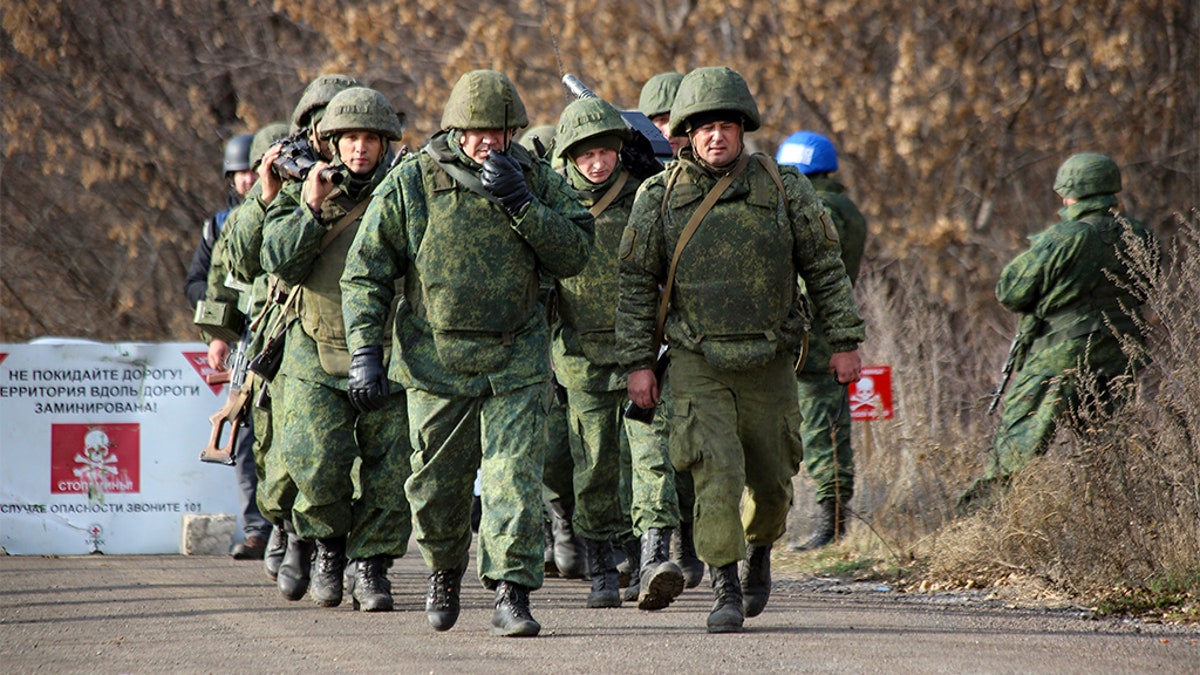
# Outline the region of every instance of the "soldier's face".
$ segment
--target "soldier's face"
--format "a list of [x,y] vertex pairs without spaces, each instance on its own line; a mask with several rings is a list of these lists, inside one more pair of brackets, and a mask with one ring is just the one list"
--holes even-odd
[[694,151],[698,157],[714,167],[722,167],[736,160],[742,149],[742,128],[740,124],[728,121],[715,121],[698,128],[691,132],[690,139]]
[[651,121],[660,131],[667,140],[672,148],[673,154],[677,157],[681,149],[687,145],[688,141],[686,137],[670,136],[670,113],[663,113],[652,118]]
[[487,158],[488,154],[492,151],[503,151],[507,146],[511,131],[502,129],[467,129],[462,131],[461,146],[465,154],[477,162],[482,164]]
[[369,173],[373,171],[382,157],[383,151],[383,140],[381,136],[373,132],[360,130],[353,130],[341,134],[337,139],[339,157],[351,172],[360,175]]
[[576,167],[591,183],[596,184],[602,183],[610,177],[616,167],[618,156],[618,151],[614,149],[601,147],[588,150],[572,157]]
[[246,169],[240,171],[234,172],[231,177],[231,183],[233,188],[239,195],[244,197],[251,189],[258,178],[258,174],[252,169]]

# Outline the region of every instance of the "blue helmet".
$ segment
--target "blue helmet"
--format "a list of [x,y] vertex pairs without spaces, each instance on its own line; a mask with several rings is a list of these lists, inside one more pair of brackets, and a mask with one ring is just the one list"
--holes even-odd
[[798,131],[789,136],[778,148],[776,159],[778,164],[796,166],[802,174],[831,173],[838,169],[838,162],[836,148],[828,138],[818,133],[810,131]]

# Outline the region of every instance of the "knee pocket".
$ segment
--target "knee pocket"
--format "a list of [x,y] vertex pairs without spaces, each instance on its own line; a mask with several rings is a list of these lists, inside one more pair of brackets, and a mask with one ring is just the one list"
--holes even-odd
[[702,439],[695,409],[690,399],[683,397],[676,397],[671,411],[669,440],[668,444],[670,460],[676,471],[686,471],[702,460]]

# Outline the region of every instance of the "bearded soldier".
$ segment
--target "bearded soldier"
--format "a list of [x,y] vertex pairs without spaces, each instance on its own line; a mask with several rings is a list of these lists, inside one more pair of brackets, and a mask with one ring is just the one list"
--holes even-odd
[[[671,133],[691,140],[672,169],[647,180],[638,195],[620,249],[620,292],[617,327],[621,363],[627,368],[629,398],[642,408],[656,405],[659,386],[653,369],[661,335],[666,336],[672,354],[668,374],[672,390],[670,456],[677,470],[691,468],[696,490],[695,541],[699,557],[709,564],[715,601],[706,626],[713,633],[741,631],[745,616],[763,611],[770,593],[770,549],[784,532],[792,495],[791,482],[801,456],[793,351],[801,339],[805,321],[798,301],[797,276],[803,277],[834,352],[829,367],[841,383],[857,380],[862,369],[857,349],[865,334],[841,259],[837,232],[808,181],[791,167],[779,168],[771,158],[744,152],[743,133],[760,128],[759,110],[742,76],[726,67],[705,67],[690,72],[681,83],[671,111]],[[743,489],[749,489],[746,511],[740,512]],[[749,544],[749,559],[739,577],[738,562],[746,558]]]
[[1020,315],[1020,332],[1016,345],[1025,345],[1023,363],[1018,359],[1014,381],[1004,398],[1004,410],[984,475],[965,493],[959,505],[965,506],[976,500],[985,500],[994,487],[1007,485],[1012,475],[1049,447],[1060,424],[1071,423],[1076,413],[1083,410],[1111,414],[1123,399],[1112,391],[1113,378],[1131,374],[1145,364],[1122,347],[1122,338],[1141,344],[1140,307],[1144,300],[1133,293],[1133,277],[1127,262],[1135,247],[1155,248],[1155,237],[1142,223],[1119,215],[1117,194],[1122,188],[1120,169],[1110,157],[1096,153],[1079,153],[1068,158],[1058,170],[1053,189],[1062,198],[1061,221],[1030,237],[1031,246],[1004,267],[996,287],[996,297],[1006,308]]
[[413,451],[413,474],[407,483],[417,542],[431,573],[425,613],[435,630],[449,630],[458,619],[460,586],[468,561],[472,489],[477,469],[482,469],[478,569],[483,585],[496,591],[492,631],[500,636],[534,636],[541,630],[529,608],[529,591],[541,587],[544,572],[541,494],[550,378],[549,333],[544,306],[538,301],[539,270],[561,279],[577,274],[587,262],[593,221],[563,179],[519,145],[510,145],[512,131],[528,125],[526,110],[513,83],[500,71],[478,70],[463,74],[450,93],[439,131],[420,152],[402,162],[378,188],[350,253],[342,280],[348,346],[352,349],[350,396],[363,410],[384,405],[390,387],[383,362],[384,342],[394,325],[386,319],[395,279],[403,277],[403,299],[396,320],[390,374],[407,389]]

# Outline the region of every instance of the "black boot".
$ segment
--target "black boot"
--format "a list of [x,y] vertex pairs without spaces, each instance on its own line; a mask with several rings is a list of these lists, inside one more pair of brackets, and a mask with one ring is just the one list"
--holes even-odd
[[743,603],[744,612],[746,617],[754,617],[760,614],[767,604],[771,590],[770,560],[771,556],[771,544],[765,545],[749,545],[748,550],[748,558],[742,569],[740,581],[744,596]]
[[671,542],[671,559],[680,567],[684,576],[686,588],[694,588],[700,584],[704,576],[705,565],[697,556],[694,544],[693,531],[693,522],[685,522],[681,521],[678,528],[672,533]]
[[558,577],[560,574],[556,564],[554,552],[555,548],[555,543],[552,523],[548,520],[544,524],[544,577]]
[[807,541],[792,549],[798,551],[809,551],[823,547],[834,541],[835,537],[844,534],[845,522],[844,507],[832,498],[827,498],[818,502],[818,512],[813,533]]
[[268,576],[273,580],[277,579],[279,569],[283,559],[286,550],[288,538],[283,526],[276,525],[272,530],[264,555],[264,568]]
[[336,607],[342,602],[345,565],[346,536],[317,539],[310,589],[314,601],[317,605],[325,607]]
[[518,637],[536,636],[540,631],[541,626],[532,616],[530,611],[528,589],[522,585],[501,580],[496,587],[495,610],[492,622],[492,633],[499,636]]
[[613,561],[613,549],[611,540],[596,540],[580,538],[584,545],[588,569],[592,584],[587,600],[587,608],[610,608],[621,607],[621,597],[618,582],[616,567]]
[[670,530],[651,528],[644,533],[641,540],[642,546],[638,601],[638,608],[644,610],[656,610],[665,608],[682,593],[685,584],[682,570],[674,563],[669,560]]
[[428,621],[436,631],[449,631],[455,624],[459,616],[461,581],[467,569],[469,559],[465,556],[462,564],[458,569],[438,570],[430,575],[428,592],[426,597],[425,608]]
[[311,541],[301,540],[296,533],[291,521],[284,521],[284,529],[286,534],[287,544],[284,555],[277,573],[277,586],[283,597],[291,601],[298,601],[306,594],[310,583],[310,576],[314,547]]
[[744,616],[742,591],[738,577],[738,565],[736,561],[719,568],[709,568],[714,595],[713,609],[707,620],[707,632],[712,633],[728,633],[741,632],[743,628]]
[[[624,565],[628,568],[625,572],[621,572],[621,565],[618,565],[618,584],[625,587],[623,601],[637,601],[640,587],[641,543],[637,537],[625,540],[621,545],[626,557]],[[620,583],[624,575],[625,583]]]
[[559,501],[548,502],[554,538],[554,556],[557,569],[563,578],[574,579],[585,578],[587,573],[585,560],[579,538],[575,535],[571,519],[572,515]]
[[350,579],[350,592],[354,611],[376,612],[393,611],[394,601],[391,594],[391,584],[387,577],[388,556],[381,555],[352,561],[355,574]]

